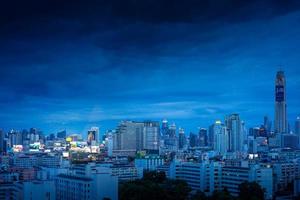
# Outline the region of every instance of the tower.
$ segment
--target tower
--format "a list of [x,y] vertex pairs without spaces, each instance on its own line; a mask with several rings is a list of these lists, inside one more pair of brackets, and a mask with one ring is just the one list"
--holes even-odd
[[186,139],[184,130],[185,129],[179,128],[179,137],[178,141],[179,139],[178,144],[179,149],[183,149],[186,143]]
[[202,147],[207,146],[207,129],[204,128],[200,128],[199,131],[199,145]]
[[148,150],[158,150],[159,148],[159,141],[160,131],[159,122],[153,121],[146,121],[144,122],[143,133],[143,149]]
[[217,120],[213,126],[214,138],[214,150],[220,154],[222,155],[226,154],[226,153],[229,149],[229,138],[228,131],[227,127],[223,124],[222,125],[221,121]]
[[295,134],[299,136],[300,138],[300,117],[297,117],[295,123]]
[[225,124],[228,129],[229,133],[229,148],[231,152],[241,152],[243,151],[244,137],[243,125],[238,114],[232,114],[228,116],[227,116],[225,120]]
[[168,122],[165,118],[162,122],[161,131],[162,136],[166,136],[168,132]]
[[6,148],[5,147],[4,137],[5,139],[4,135],[5,136],[3,131],[1,129],[0,131],[0,155],[4,153]]
[[276,76],[275,83],[275,110],[274,129],[275,133],[286,133],[288,128],[286,112],[286,83],[285,76],[283,71],[278,71]]

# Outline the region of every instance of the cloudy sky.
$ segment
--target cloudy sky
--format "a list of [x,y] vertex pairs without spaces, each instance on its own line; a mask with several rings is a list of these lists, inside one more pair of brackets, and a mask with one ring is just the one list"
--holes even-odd
[[300,111],[300,2],[296,0],[251,1],[229,0],[156,0],[64,1],[59,0],[39,1],[12,0],[0,5],[0,125],[2,129],[38,127],[48,133],[66,128],[68,132],[84,133],[91,125],[100,126],[102,132],[115,127],[119,121],[124,119],[141,120],[159,120],[166,118],[189,131],[196,131],[198,126],[205,127],[231,113],[239,113],[248,126],[260,125],[265,114],[272,119],[274,114],[274,79],[277,70],[284,69],[287,79],[288,117],[291,125]]

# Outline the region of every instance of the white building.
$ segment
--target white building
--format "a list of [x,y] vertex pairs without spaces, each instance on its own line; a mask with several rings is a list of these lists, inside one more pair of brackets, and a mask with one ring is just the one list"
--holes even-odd
[[189,186],[194,190],[199,190],[206,193],[207,195],[211,195],[215,191],[221,190],[225,188],[234,196],[238,196],[239,190],[239,185],[246,181],[250,182],[254,181],[261,185],[262,188],[265,189],[265,199],[272,199],[273,195],[273,171],[270,166],[248,165],[247,162],[232,162],[233,166],[229,163],[225,165],[221,162],[205,161],[207,162],[196,163],[198,162],[173,162],[170,167],[170,178],[176,179],[180,179],[186,181]]
[[194,190],[199,190],[204,192],[207,194],[211,195],[214,190],[220,190],[221,188],[221,165],[217,162],[210,162],[212,163],[206,162],[199,163],[193,162],[173,162],[170,167],[170,176],[171,178],[183,180],[187,182],[190,187]]
[[23,182],[23,188],[22,192],[23,200],[42,200],[40,199],[47,200],[55,200],[55,188],[54,181],[45,181],[47,180],[40,181],[36,181],[38,180],[35,181]]
[[258,183],[265,191],[265,198],[268,199],[272,199],[273,195],[273,171],[271,167],[265,167],[257,165],[250,165],[248,166],[239,166],[241,167],[233,166],[226,166],[222,168],[222,187],[227,189],[233,196],[238,196],[239,190],[239,188],[238,188],[240,184],[246,181],[250,182],[254,181]]
[[13,159],[13,163],[15,167],[22,168],[31,168],[37,166],[38,166],[38,160],[36,156],[32,155],[19,155],[21,156],[16,155]]
[[159,150],[159,139],[160,131],[159,122],[146,121],[145,123],[144,121],[143,138],[143,149],[148,150]]
[[118,200],[118,177],[111,175],[111,172],[106,168],[108,170],[103,170],[103,167],[99,167],[94,163],[88,163],[90,164],[78,165],[73,165],[68,174],[61,174],[57,176],[56,183],[56,200],[72,199],[77,200],[75,199],[82,200],[96,200],[105,198],[109,198],[112,200]]
[[225,155],[229,149],[229,135],[226,126],[223,126],[225,125],[220,122],[222,121],[216,121],[214,125],[213,126],[214,142],[214,146],[213,144],[214,149],[218,154]]
[[135,162],[135,167],[137,168],[141,168],[144,172],[144,170],[149,171],[157,170],[157,167],[164,165],[164,159],[162,157],[158,156],[146,156],[142,158],[136,158],[134,162]]

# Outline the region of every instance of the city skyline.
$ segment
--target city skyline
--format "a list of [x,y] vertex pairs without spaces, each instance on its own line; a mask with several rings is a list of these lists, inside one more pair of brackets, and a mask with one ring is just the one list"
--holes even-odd
[[73,1],[63,0],[11,0],[0,3],[0,199],[25,200],[220,200],[251,200],[300,199],[300,25],[300,0],[158,0],[79,0]]
[[[155,7],[155,3],[122,3],[117,0],[109,3],[73,4],[69,8],[68,3],[50,2],[41,5],[32,0],[20,6],[22,10],[14,9],[14,5],[6,3],[9,9],[1,10],[6,17],[2,19],[1,38],[2,45],[0,58],[1,68],[1,98],[0,107],[2,111],[0,115],[1,126],[4,130],[36,127],[48,134],[63,129],[77,133],[86,133],[91,126],[99,126],[102,133],[107,129],[115,128],[120,120],[161,120],[166,118],[184,128],[186,133],[197,131],[197,127],[207,127],[219,119],[223,121],[226,115],[238,112],[248,127],[261,125],[265,114],[274,121],[274,76],[278,70],[284,70],[287,81],[287,117],[292,127],[300,111],[299,102],[300,89],[298,52],[300,47],[300,29],[297,25],[299,20],[299,4],[296,0],[286,4],[279,1],[274,3],[222,1],[217,4],[187,2],[180,6],[175,2],[173,8],[166,12],[164,6]],[[129,11],[136,11],[136,16],[132,16]],[[151,16],[152,11],[159,15]]]
[[[290,124],[288,119],[287,121],[287,125],[285,125],[286,127],[281,130],[277,130],[276,125],[281,126],[279,124],[284,122],[277,122],[276,124],[276,113],[278,112],[277,103],[283,100],[286,102],[288,98],[286,96],[286,86],[285,84],[286,78],[283,71],[278,71],[275,77],[275,83],[274,98],[273,96],[275,108],[274,111],[275,111],[274,118],[271,117],[267,115],[263,116],[266,117],[270,120],[272,126],[272,130],[276,133],[287,133],[288,130],[294,132],[295,127],[297,126],[292,123],[300,119],[298,115],[297,116]],[[114,122],[116,123],[115,127],[105,129],[100,131],[102,136],[106,131],[116,129],[122,122],[123,121],[136,121],[145,122],[149,120],[153,121],[157,121],[162,125],[161,123],[169,119],[165,118],[160,120],[158,119],[152,120],[154,119],[124,119],[126,118],[118,120],[118,121]],[[198,126],[197,128],[193,128],[193,130],[185,131],[187,135],[191,132],[197,133],[195,132],[199,131],[196,129],[205,128],[210,128],[208,127],[218,121],[225,122],[226,122],[226,118],[230,115],[234,115],[236,114],[240,115],[240,113],[231,113],[229,114],[224,114],[224,116],[219,118],[216,118],[213,122],[206,126]],[[88,136],[91,129],[91,127],[87,125],[84,131],[80,132],[71,132],[66,128],[57,129],[56,132],[50,132],[45,134],[48,135],[52,133],[57,133],[60,131],[64,130],[68,130],[68,134],[80,134],[84,137]],[[169,121],[168,120],[169,124],[170,125],[174,123],[178,126],[179,130],[185,127],[175,123],[175,120],[171,120]],[[283,83],[284,92],[280,91],[279,93],[282,92],[282,97],[280,96],[281,94],[278,95],[278,86],[282,86]],[[260,122],[255,125],[247,127],[247,128],[256,127],[254,126],[259,127],[259,126],[264,124],[263,120],[260,121],[262,122]],[[287,110],[287,106],[285,103],[283,106],[285,110],[284,112],[288,113]],[[285,83],[281,82],[278,84],[278,79],[282,80],[283,78],[284,82]],[[243,119],[241,119],[243,123],[248,123]],[[12,128],[8,130],[13,130],[13,128]],[[23,127],[22,129],[27,129]],[[279,98],[282,98],[282,99],[279,100]],[[285,119],[286,117],[282,118]],[[95,122],[94,125],[96,124]]]

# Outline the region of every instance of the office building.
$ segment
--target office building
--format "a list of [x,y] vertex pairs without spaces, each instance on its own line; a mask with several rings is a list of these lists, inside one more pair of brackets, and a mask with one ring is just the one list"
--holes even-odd
[[287,119],[287,114],[286,95],[286,81],[285,76],[283,71],[278,71],[276,76],[275,83],[275,110],[274,129],[275,133],[287,133],[288,126]]
[[221,123],[221,121],[216,121],[213,127],[214,139],[215,140],[213,144],[214,144],[213,147],[215,151],[219,154],[224,155],[229,151],[229,136],[227,128],[224,124]]
[[1,182],[0,185],[0,199],[7,200],[19,200],[23,199],[22,192],[22,184],[19,182]]
[[232,152],[243,152],[244,150],[244,131],[242,127],[242,122],[238,114],[231,114],[225,118],[225,124],[228,129],[229,133],[229,150]]
[[161,131],[162,136],[166,136],[168,133],[168,125],[169,127],[168,122],[165,118],[162,122]]
[[192,190],[198,191],[199,190],[204,192],[209,195],[210,195],[215,191],[221,190],[221,176],[222,178],[221,169],[221,164],[218,162],[185,162],[175,161],[171,163],[170,168],[170,178],[174,179],[178,179],[186,181],[189,186],[190,186]]
[[207,129],[203,128],[200,128],[199,131],[199,137],[198,135],[199,141],[199,146],[202,147],[207,146],[208,144]]
[[195,134],[191,132],[189,138],[189,143],[191,148],[197,147],[198,145],[198,138],[197,134]]
[[272,168],[256,165],[252,165],[242,164],[241,166],[237,166],[227,165],[223,167],[222,168],[222,187],[227,189],[231,195],[236,196],[238,196],[239,192],[239,185],[242,183],[247,181],[250,182],[254,181],[258,183],[265,191],[265,198],[268,199],[272,199],[273,197],[273,172]]
[[116,150],[129,150],[133,151],[142,150],[143,148],[143,137],[144,123],[140,122],[126,121],[122,121],[119,125],[116,130],[116,144],[117,142],[116,146],[115,144]]
[[6,153],[5,136],[5,134],[1,129],[0,131],[0,155],[4,154],[5,153]]
[[56,193],[55,192],[55,183],[53,180],[49,181],[45,180],[42,181],[38,180],[34,180],[32,181],[27,181],[22,183],[22,192],[23,200],[42,200],[40,199],[47,200],[55,200]]
[[142,149],[150,151],[158,151],[159,147],[159,141],[160,135],[159,130],[160,132],[159,123],[160,122],[146,121],[144,122],[143,133],[142,137],[143,135],[142,141],[143,139],[143,144]]
[[180,128],[179,129],[178,143],[178,147],[180,150],[184,148],[186,144],[186,139],[184,129]]
[[300,138],[300,117],[297,117],[295,123],[295,134],[299,136]]
[[176,125],[177,124],[173,123],[168,127],[168,134],[169,138],[175,138],[176,136]]
[[142,158],[136,158],[134,162],[135,162],[135,167],[138,169],[142,169],[144,171],[152,171],[157,170],[157,167],[165,165],[164,164],[164,159],[162,157],[154,155],[149,155],[151,156],[140,157]]
[[[62,130],[62,131],[57,132],[57,138],[63,139],[66,138],[66,130]],[[53,136],[52,136],[53,137]],[[54,138],[53,138],[54,139]]]
[[272,128],[272,124],[271,120],[269,120],[268,116],[264,116],[264,127],[268,135],[271,133]]
[[97,127],[93,127],[88,131],[87,136],[87,143],[90,145],[95,145],[99,143],[99,128]]
[[281,146],[285,148],[298,149],[299,147],[299,136],[295,134],[281,134],[281,144],[282,142]]
[[103,167],[99,167],[94,163],[88,163],[90,164],[76,165],[72,166],[69,173],[61,174],[58,175],[55,181],[56,199],[59,200],[66,200],[70,199],[77,200],[95,200],[107,198],[114,200],[118,200],[118,177],[112,176],[107,167],[107,171]]

